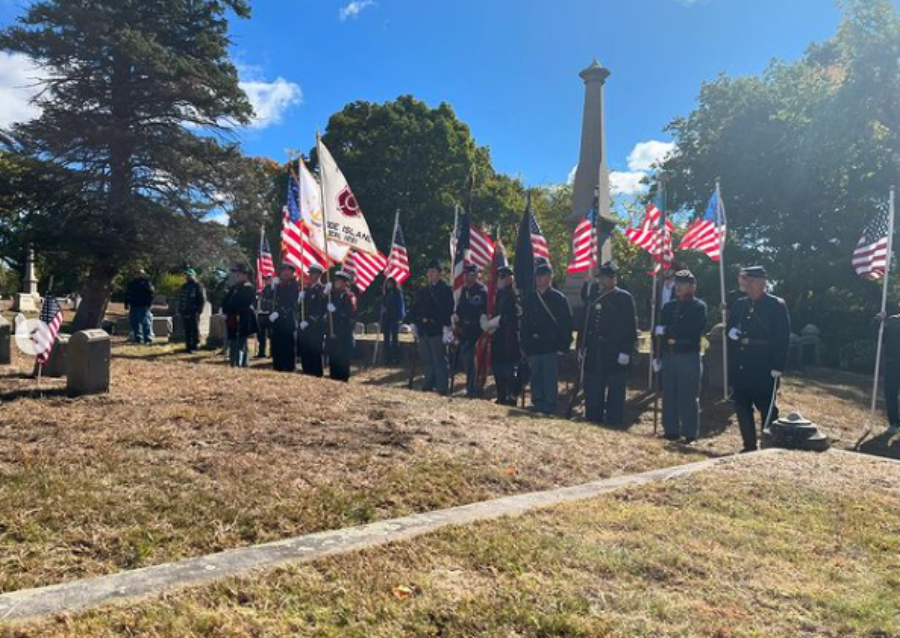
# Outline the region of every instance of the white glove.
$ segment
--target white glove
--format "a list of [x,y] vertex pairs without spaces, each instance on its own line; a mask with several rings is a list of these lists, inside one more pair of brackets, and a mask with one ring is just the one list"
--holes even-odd
[[630,355],[629,355],[625,353],[620,353],[617,360],[619,365],[628,365],[630,362]]
[[324,287],[324,294],[327,295],[331,292],[332,288],[332,285],[329,281]]
[[305,330],[309,326],[309,322],[308,322],[304,320],[299,324],[301,330]]
[[280,278],[276,276],[272,280],[271,285],[273,288],[280,284]]
[[483,314],[480,317],[479,322],[480,328],[481,326],[482,331],[488,331],[489,319],[488,321],[487,315]]
[[652,362],[652,368],[654,373],[658,373],[660,372],[662,368],[662,364],[661,360],[657,359],[653,359]]
[[492,333],[496,331],[499,327],[501,318],[499,315],[486,322],[487,327],[486,330],[487,332]]
[[419,334],[418,330],[416,325],[412,324],[411,326],[410,324],[410,332],[413,336],[414,338],[418,338]]
[[271,322],[276,322],[279,317],[280,316],[278,312],[271,312],[269,316],[270,323]]
[[334,313],[336,310],[336,306],[332,303],[328,303],[327,305],[327,309],[329,313]]
[[771,373],[772,378],[777,380],[778,379],[782,377],[783,373],[782,371],[776,370],[772,370]]
[[656,336],[662,336],[665,334],[666,328],[665,326],[656,326],[655,331]]
[[451,328],[445,326],[443,329],[443,342],[448,345],[453,342],[453,333]]
[[298,295],[298,302],[303,302],[305,298],[305,291],[300,291]]
[[740,339],[741,335],[741,331],[737,328],[735,327],[730,330],[728,334],[728,338],[734,341],[738,341]]

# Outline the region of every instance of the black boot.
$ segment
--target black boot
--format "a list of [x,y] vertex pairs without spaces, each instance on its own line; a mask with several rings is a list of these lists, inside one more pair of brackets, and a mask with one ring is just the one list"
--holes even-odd
[[738,420],[743,441],[743,447],[742,452],[754,451],[758,449],[757,436],[753,410],[752,406],[742,405],[735,405],[735,410]]

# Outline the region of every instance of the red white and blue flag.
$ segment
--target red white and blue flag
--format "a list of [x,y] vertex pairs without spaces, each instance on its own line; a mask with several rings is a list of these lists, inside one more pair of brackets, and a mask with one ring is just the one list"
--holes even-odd
[[45,365],[49,359],[63,319],[63,312],[54,295],[48,291],[44,299],[39,319],[41,323],[38,329],[33,332],[32,339],[34,343],[37,361],[40,366]]
[[573,234],[573,243],[572,260],[568,267],[568,274],[585,272],[597,267],[599,260],[597,221],[597,202],[595,198],[594,205],[583,220],[577,225]]
[[455,298],[458,298],[460,292],[464,284],[465,267],[471,263],[471,255],[472,237],[469,213],[463,208],[458,216],[455,232],[455,240],[452,247],[453,253],[452,276],[452,286]]
[[317,246],[310,230],[302,218],[300,207],[300,188],[299,181],[295,173],[292,169],[289,174],[286,204],[283,211],[283,219],[281,235],[282,252],[281,257],[283,262],[292,264],[304,274],[308,274],[310,265],[317,264],[327,269],[331,264],[322,249]]
[[274,264],[269,243],[264,231],[261,231],[260,244],[257,260],[257,290],[260,291],[264,288],[266,277],[275,277],[275,271]]
[[679,248],[683,250],[697,250],[703,252],[714,261],[719,261],[723,252],[726,234],[726,221],[724,207],[718,187],[711,197],[705,214],[693,222],[686,232],[681,241]]
[[388,264],[388,260],[384,255],[379,252],[372,254],[357,250],[352,250],[345,259],[344,264],[344,270],[354,275],[354,282],[361,294],[365,291],[377,277],[377,276],[383,272]]
[[388,257],[385,272],[386,277],[395,279],[398,285],[402,284],[405,281],[411,276],[408,254],[405,239],[401,228],[398,221],[393,239],[391,251]]
[[884,277],[889,259],[888,250],[891,220],[890,211],[886,209],[879,213],[865,229],[853,253],[852,264],[857,274],[865,279],[876,280]]
[[663,208],[651,203],[647,208],[645,216],[639,227],[627,229],[624,234],[631,242],[648,251],[656,262],[654,272],[659,272],[669,267],[674,259],[674,252],[672,242],[673,225],[664,212]]

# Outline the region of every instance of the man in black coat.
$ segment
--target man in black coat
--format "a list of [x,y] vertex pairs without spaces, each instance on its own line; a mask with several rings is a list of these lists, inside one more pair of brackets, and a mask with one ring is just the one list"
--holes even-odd
[[285,372],[294,372],[296,368],[297,349],[296,338],[299,319],[299,286],[295,274],[295,267],[291,264],[283,264],[279,271],[278,281],[275,286],[273,300],[273,309],[269,317],[271,328],[271,350],[274,370]]
[[464,283],[455,306],[455,312],[452,318],[454,327],[459,340],[459,357],[466,375],[466,395],[470,398],[477,398],[481,393],[476,381],[475,359],[477,342],[482,333],[481,324],[481,318],[487,313],[487,288],[479,281],[481,270],[477,265],[471,264],[465,267]]
[[129,283],[126,290],[124,305],[129,314],[129,320],[132,331],[132,340],[138,344],[152,344],[153,340],[152,317],[151,310],[153,299],[155,295],[155,290],[147,274],[143,269],[139,268],[135,272],[135,276]]
[[335,274],[333,287],[331,291],[331,300],[327,303],[326,310],[331,315],[332,327],[332,334],[328,341],[328,351],[331,379],[345,382],[349,380],[351,372],[351,362],[354,345],[354,336],[353,331],[357,306],[356,297],[350,289],[351,277],[349,273],[340,271]]
[[521,310],[515,285],[513,269],[501,266],[497,271],[497,283],[495,300],[492,316],[483,318],[482,329],[491,335],[491,359],[497,394],[496,402],[500,405],[516,406],[515,396],[519,389],[516,383],[522,356],[519,341],[519,326]]
[[303,373],[310,376],[322,377],[324,373],[323,360],[323,353],[328,326],[327,309],[329,288],[320,281],[324,271],[323,267],[317,264],[310,264],[309,269],[309,275],[308,282],[304,290],[300,292],[301,314],[300,330],[297,341],[298,349]]
[[255,299],[255,287],[249,282],[253,271],[245,264],[238,264],[231,270],[236,282],[227,291],[222,305],[222,309],[226,316],[226,323],[228,338],[229,361],[232,367],[247,367],[249,362],[248,339],[257,332],[257,325],[255,311],[253,307]]
[[618,287],[617,267],[609,261],[599,268],[599,289],[587,302],[586,334],[579,337],[584,339],[584,384],[586,420],[596,423],[603,423],[614,427],[624,425],[627,377],[638,336],[636,325],[636,308],[634,299],[630,293]]
[[732,354],[730,379],[734,390],[733,397],[743,440],[743,452],[757,450],[757,433],[754,414],[754,407],[762,416],[762,429],[769,425],[764,421],[772,405],[772,420],[778,419],[778,411],[773,402],[773,395],[787,365],[790,337],[790,316],[784,300],[767,293],[768,280],[765,269],[761,267],[749,267],[742,270],[741,274],[745,283],[746,296],[735,301],[726,328]]
[[189,267],[185,272],[187,280],[180,289],[178,307],[184,328],[186,345],[186,352],[193,353],[199,346],[200,335],[199,328],[199,321],[206,302],[206,291],[196,278],[196,271]]
[[675,274],[675,299],[663,306],[654,344],[659,350],[653,364],[656,371],[663,371],[663,411],[662,418],[665,439],[677,440],[683,435],[685,443],[692,444],[699,436],[699,401],[702,371],[701,340],[706,328],[708,311],[706,304],[695,297],[696,279],[690,271],[682,270]]
[[529,360],[533,409],[539,413],[549,415],[555,411],[558,395],[559,354],[567,352],[571,344],[573,319],[570,305],[564,294],[552,287],[553,275],[552,267],[547,263],[543,263],[535,268],[535,290],[524,297],[522,322],[520,336],[523,349]]
[[443,279],[443,268],[439,262],[433,260],[428,266],[427,273],[428,283],[417,292],[413,305],[407,318],[412,324],[413,333],[418,341],[419,355],[423,365],[425,377],[422,389],[426,391],[434,391],[445,396],[449,389],[449,365],[446,347],[452,342],[452,318],[454,303],[452,288]]
[[403,291],[395,278],[389,276],[385,282],[379,315],[381,330],[383,336],[385,351],[384,355],[385,363],[389,365],[398,363],[400,358],[399,337],[399,327],[406,313],[406,305]]
[[266,358],[268,341],[271,330],[271,326],[269,318],[271,312],[273,308],[274,294],[273,276],[265,276],[263,284],[263,288],[257,293],[257,317],[258,321],[257,350],[257,358]]

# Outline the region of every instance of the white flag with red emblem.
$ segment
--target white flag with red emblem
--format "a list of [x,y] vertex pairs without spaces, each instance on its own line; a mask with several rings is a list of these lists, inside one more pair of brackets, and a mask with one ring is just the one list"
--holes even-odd
[[318,143],[318,156],[324,196],[324,213],[328,243],[335,242],[348,246],[356,250],[374,255],[379,252],[373,240],[366,220],[350,187],[331,154],[319,138]]

